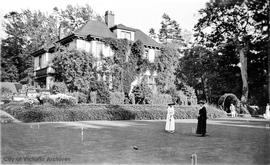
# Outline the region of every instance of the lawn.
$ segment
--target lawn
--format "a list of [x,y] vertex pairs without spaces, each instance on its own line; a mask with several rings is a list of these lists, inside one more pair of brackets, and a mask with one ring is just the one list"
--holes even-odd
[[[15,123],[1,124],[1,155],[2,163],[59,163],[63,164],[72,163],[117,164],[191,164],[191,154],[196,153],[198,158],[198,164],[270,164],[270,134],[269,121],[261,120],[248,120],[236,119],[232,120],[224,119],[208,120],[207,129],[209,136],[203,137],[198,137],[191,132],[196,126],[196,120],[188,120],[177,120],[175,134],[169,134],[164,131],[165,121],[158,120],[150,121],[96,121],[74,122],[42,123]],[[82,126],[83,128],[83,140],[82,137]]]

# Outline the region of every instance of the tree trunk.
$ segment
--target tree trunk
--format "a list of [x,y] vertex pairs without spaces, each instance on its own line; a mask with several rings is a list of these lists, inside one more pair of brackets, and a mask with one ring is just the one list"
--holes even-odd
[[201,81],[203,89],[203,93],[206,100],[207,103],[209,101],[206,88],[206,84],[204,79],[205,78],[201,77]]
[[248,83],[247,66],[247,55],[246,57],[244,48],[241,48],[239,51],[240,58],[240,62],[241,66],[240,69],[241,69],[242,85],[242,91],[241,102],[245,104],[246,102],[247,104],[248,98]]

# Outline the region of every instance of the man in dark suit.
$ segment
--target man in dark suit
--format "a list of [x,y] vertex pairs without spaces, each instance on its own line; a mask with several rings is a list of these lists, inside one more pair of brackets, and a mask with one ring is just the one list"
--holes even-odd
[[207,113],[205,105],[205,101],[199,101],[200,108],[199,113],[197,128],[196,134],[202,134],[200,135],[205,136],[206,132],[206,127]]

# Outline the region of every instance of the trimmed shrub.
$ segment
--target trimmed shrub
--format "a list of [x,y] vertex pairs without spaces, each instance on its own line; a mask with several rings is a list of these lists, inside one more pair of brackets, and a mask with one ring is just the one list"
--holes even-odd
[[134,95],[135,99],[135,103],[138,104],[151,104],[152,102],[152,91],[150,87],[143,83],[142,83],[138,85],[133,88],[132,92]]
[[24,106],[27,108],[33,107],[34,104],[38,104],[39,102],[37,99],[33,98],[28,98],[24,100]]
[[62,93],[66,93],[68,90],[66,84],[63,82],[54,82],[51,88],[51,93],[53,94]]
[[109,104],[110,102],[110,95],[109,90],[107,86],[104,82],[100,81],[96,83],[96,103],[103,104]]
[[[73,121],[96,120],[153,120],[166,119],[167,107],[166,105],[116,105],[94,104],[79,104],[72,107],[58,107],[50,105],[35,105],[29,108],[25,108],[22,104],[10,104],[3,105],[2,109],[16,118],[22,121],[27,122],[50,121],[50,122],[63,121]],[[175,106],[175,119],[196,119],[198,115],[198,106]],[[222,117],[226,117],[226,112],[217,109],[213,106],[209,107],[208,105],[207,110],[207,114],[209,119]]]
[[11,89],[5,87],[1,87],[1,95],[0,100],[5,103],[9,103],[12,99],[13,95],[13,93]]
[[57,106],[73,106],[77,104],[77,101],[75,97],[64,94],[63,94],[57,93],[59,94],[53,95],[48,96],[49,101],[52,105]]
[[75,97],[77,101],[77,103],[87,103],[88,97],[87,95],[81,92],[75,92],[67,94],[74,97]]
[[155,93],[157,94],[153,94],[152,97],[152,104],[157,105],[167,105],[167,104],[172,102],[172,97],[170,95],[166,94],[165,94]]
[[110,104],[124,104],[125,98],[125,94],[122,92],[110,92]]
[[227,113],[221,109],[219,108],[215,105],[211,104],[207,104],[206,106],[208,119],[211,119],[221,117],[226,117],[227,115]]

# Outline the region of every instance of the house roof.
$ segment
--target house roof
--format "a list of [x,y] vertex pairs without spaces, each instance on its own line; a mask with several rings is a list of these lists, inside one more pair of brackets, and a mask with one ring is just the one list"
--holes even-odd
[[110,30],[106,24],[102,22],[93,20],[90,20],[83,26],[75,31],[74,34],[81,37],[87,37],[89,35],[94,37],[109,38],[116,38],[116,35],[110,31]]
[[122,24],[117,24],[119,25],[116,25],[110,28],[111,30],[120,29],[131,31],[136,32],[134,31],[138,30],[130,27],[128,27]]
[[112,29],[110,30],[120,29],[127,30],[135,32],[135,36],[134,39],[135,41],[140,40],[141,40],[144,45],[149,46],[156,47],[160,47],[161,45],[154,40],[143,32],[141,30],[129,27],[126,26],[122,24],[117,24],[119,25],[116,25],[109,29]]
[[[120,24],[116,25],[110,28],[104,23],[96,20],[90,20],[84,25],[78,29],[73,33],[57,41],[56,43],[70,42],[73,38],[77,36],[80,37],[86,37],[90,35],[91,37],[104,38],[116,38],[116,34],[112,32],[112,31],[116,29],[120,29],[132,31],[136,34],[135,35],[134,41],[141,40],[144,45],[154,47],[161,47],[161,45],[154,40],[143,32],[141,30],[125,26],[126,25]],[[43,48],[39,50],[32,53],[32,56],[37,56],[47,51],[48,49],[46,49],[46,50]],[[49,49],[53,49],[54,47],[55,46],[51,46]]]
[[140,40],[141,40],[144,45],[155,47],[161,47],[161,44],[160,44],[147,35],[143,32],[141,30],[137,29],[135,33],[135,41]]

